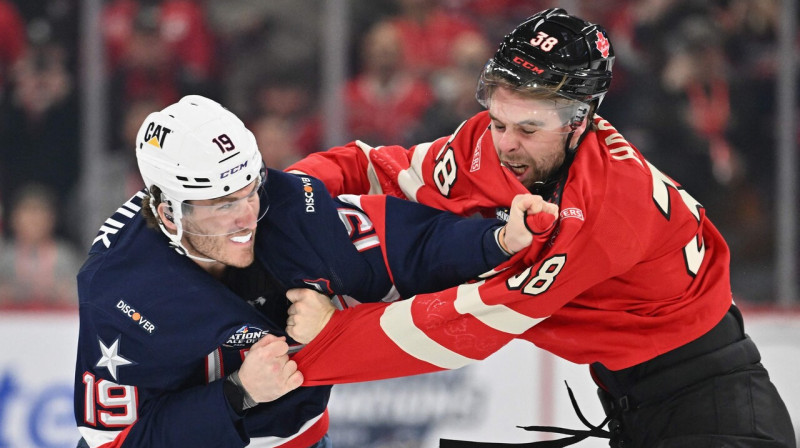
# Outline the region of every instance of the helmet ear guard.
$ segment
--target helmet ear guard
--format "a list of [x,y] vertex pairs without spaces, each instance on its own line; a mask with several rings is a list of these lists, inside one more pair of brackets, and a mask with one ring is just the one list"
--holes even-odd
[[569,124],[570,128],[574,130],[578,128],[585,120],[589,112],[590,106],[584,103],[576,109],[576,113],[571,119]]

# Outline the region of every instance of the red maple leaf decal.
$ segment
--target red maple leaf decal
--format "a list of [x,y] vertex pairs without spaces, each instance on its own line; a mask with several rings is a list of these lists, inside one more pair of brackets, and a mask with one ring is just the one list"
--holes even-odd
[[609,56],[610,48],[610,44],[607,38],[598,30],[596,34],[597,39],[596,44],[595,42],[596,47],[600,52],[603,58],[607,58]]

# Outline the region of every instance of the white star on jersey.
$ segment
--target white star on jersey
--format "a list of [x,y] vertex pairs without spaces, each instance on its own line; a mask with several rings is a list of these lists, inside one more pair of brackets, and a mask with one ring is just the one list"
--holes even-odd
[[98,367],[106,367],[116,382],[117,379],[117,368],[125,365],[132,364],[133,362],[124,358],[118,354],[119,348],[119,337],[108,347],[106,347],[102,340],[98,340],[102,356],[95,366]]

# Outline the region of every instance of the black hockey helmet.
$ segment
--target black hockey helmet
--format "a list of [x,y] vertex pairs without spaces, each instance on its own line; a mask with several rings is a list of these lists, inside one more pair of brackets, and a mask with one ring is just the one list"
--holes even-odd
[[589,104],[593,103],[600,104],[611,83],[614,52],[605,30],[600,26],[571,15],[561,8],[553,8],[538,13],[528,18],[506,36],[492,59],[487,63],[481,76],[476,96],[479,102],[486,108],[489,92],[488,86],[500,81],[520,89],[548,89],[561,96]]

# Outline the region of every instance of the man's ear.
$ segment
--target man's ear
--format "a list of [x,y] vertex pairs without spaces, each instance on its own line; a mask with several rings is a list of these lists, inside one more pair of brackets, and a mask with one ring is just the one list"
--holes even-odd
[[171,231],[177,231],[177,226],[175,225],[173,216],[168,205],[162,202],[158,205],[157,209],[159,216],[159,218],[166,228]]
[[576,127],[572,136],[569,146],[571,148],[575,148],[580,143],[580,139],[586,130],[589,123],[588,118],[584,118],[581,123],[581,124]]

